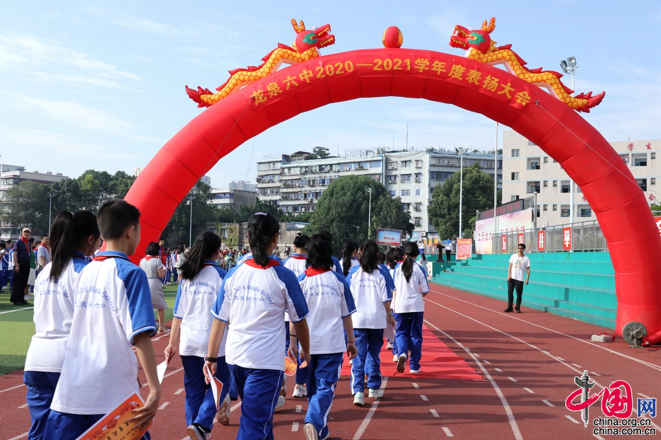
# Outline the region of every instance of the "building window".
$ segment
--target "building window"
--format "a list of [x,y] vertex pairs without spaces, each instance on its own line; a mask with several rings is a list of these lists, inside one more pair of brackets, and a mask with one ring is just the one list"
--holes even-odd
[[415,217],[414,222],[414,226],[421,226],[422,223],[422,219],[419,217]]
[[420,189],[416,189],[415,191],[415,195],[417,196],[421,195],[421,191]]
[[512,172],[511,175],[511,180],[515,181],[518,180],[519,180],[519,172]]
[[569,217],[570,215],[570,211],[569,207],[562,207],[561,212],[561,217]]
[[553,158],[553,163],[557,163],[558,162],[554,159]]
[[529,140],[528,141],[528,146],[535,146],[537,145],[533,142]]
[[392,184],[397,183],[397,176],[389,176],[389,183]]
[[553,187],[557,187],[557,182],[555,179],[553,182]]
[[414,210],[417,211],[421,211],[422,207],[421,203],[415,203],[414,206]]
[[650,184],[653,185],[655,185],[656,181],[656,178],[651,178],[650,180]]
[[421,160],[416,160],[415,163],[415,167],[418,168],[422,168],[423,164],[423,161]]
[[620,156],[627,165],[629,164],[629,154],[620,154]]
[[529,182],[528,184],[527,193],[532,194],[541,192],[540,191],[540,182]]
[[591,217],[591,209],[589,208],[581,208],[580,211],[579,216],[582,217]]
[[401,190],[401,196],[410,196],[410,190],[406,189],[407,190]]
[[637,182],[642,191],[646,192],[647,190],[647,179],[637,179]]
[[401,163],[401,167],[403,168],[407,168],[411,166],[412,165],[412,161],[410,160],[406,161],[402,161]]
[[409,174],[407,175],[402,175],[401,177],[401,181],[404,182],[410,182],[411,180],[411,175]]
[[656,159],[656,153],[650,153],[650,159],[652,160]]
[[633,155],[633,166],[638,167],[647,166],[647,156],[648,155],[645,154],[641,155]]
[[569,193],[570,191],[570,183],[566,181],[562,181],[561,184],[561,192],[564,193]]
[[539,158],[535,158],[528,161],[528,169],[531,170],[538,170],[540,169],[540,165]]
[[519,151],[521,150],[517,149],[512,149],[511,152],[511,157],[519,157]]
[[548,187],[548,181],[544,181],[543,183],[543,187],[546,187],[544,188]]
[[438,180],[443,181],[452,176],[452,173],[444,172],[433,172],[431,173],[430,174],[430,178],[433,180]]
[[549,205],[545,204],[543,206],[543,211],[548,211],[548,206]]
[[553,206],[553,211],[557,211],[557,206],[555,203]]
[[396,190],[390,190],[389,192],[392,197],[396,197]]
[[544,157],[543,159],[543,163],[546,163],[544,164],[548,163],[548,157]]
[[517,195],[512,195],[511,197],[511,201],[514,201],[519,199],[519,196]]

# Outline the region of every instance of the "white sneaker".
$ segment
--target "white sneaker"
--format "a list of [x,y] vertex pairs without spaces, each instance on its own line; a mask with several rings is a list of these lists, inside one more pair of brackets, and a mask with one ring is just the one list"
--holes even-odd
[[420,373],[420,369],[416,369],[418,370],[411,369],[410,372],[410,374],[416,374]]
[[402,353],[398,357],[396,369],[398,373],[403,373],[405,369],[405,365],[407,358],[406,354]]
[[386,347],[388,350],[393,349],[393,346],[392,342],[389,341],[389,343],[388,341]]
[[369,398],[378,399],[382,397],[380,390],[374,389],[369,389],[369,393],[368,396]]
[[357,392],[354,396],[354,400],[353,404],[359,406],[364,406],[364,393],[362,392]]
[[282,407],[285,403],[285,397],[283,396],[279,396],[278,399],[278,401],[275,407],[275,410],[277,410]]
[[228,393],[226,398],[219,408],[215,418],[220,424],[225,425],[229,425],[230,421],[231,409],[231,399]]
[[193,424],[187,427],[187,433],[192,440],[205,440],[210,439],[211,435],[200,428],[198,425]]
[[294,398],[302,398],[307,397],[307,390],[306,385],[302,384],[303,385],[297,384],[296,383],[292,396]]
[[398,362],[399,357],[396,355],[394,355],[393,358],[393,362]]
[[306,423],[304,426],[304,432],[306,440],[319,440],[318,434],[314,426],[310,423]]

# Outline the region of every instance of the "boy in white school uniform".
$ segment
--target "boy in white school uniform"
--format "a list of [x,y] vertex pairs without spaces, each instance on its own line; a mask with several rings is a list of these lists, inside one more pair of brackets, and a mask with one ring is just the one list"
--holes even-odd
[[[225,278],[212,312],[215,319],[212,326],[205,363],[213,375],[217,368],[217,353],[229,320],[230,324],[226,344],[226,361],[230,368],[242,401],[240,426],[237,440],[273,439],[273,416],[284,377],[284,358],[283,351],[285,336],[284,315],[287,310],[298,336],[302,354],[305,360],[300,367],[305,368],[310,361],[308,328],[305,318],[309,311],[294,273],[270,257],[278,242],[279,223],[272,215],[260,212],[253,215],[248,222],[248,236],[253,256],[231,270]],[[207,383],[210,378],[207,372]]]
[[[152,307],[150,290],[145,273],[127,258],[134,253],[140,239],[139,210],[120,198],[104,202],[97,215],[100,232],[107,246],[80,274],[74,298],[73,318],[62,371],[54,396],[46,428],[45,440],[74,440],[105,415],[113,410],[134,392],[139,393],[138,374],[138,361],[132,350],[133,345],[146,376],[150,391],[144,407],[132,411],[140,427],[147,426],[156,414],[161,391],[157,377],[155,356],[150,337],[156,334],[156,325]],[[148,432],[143,438],[150,439]]]

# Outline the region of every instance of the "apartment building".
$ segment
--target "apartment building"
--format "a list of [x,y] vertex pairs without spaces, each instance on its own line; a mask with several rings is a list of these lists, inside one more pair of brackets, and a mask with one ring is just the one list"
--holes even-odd
[[[313,212],[317,201],[325,189],[333,180],[346,175],[368,176],[382,183],[393,197],[401,197],[403,208],[410,212],[415,227],[413,239],[435,231],[427,214],[427,209],[433,188],[459,170],[462,159],[458,153],[442,151],[387,151],[383,149],[350,150],[345,157],[329,157],[320,159],[306,152],[297,152],[291,155],[284,155],[280,158],[266,158],[258,163],[257,189],[260,200],[279,205],[285,212]],[[477,161],[488,174],[494,177],[494,153],[463,153],[463,166],[468,167]],[[499,154],[498,175],[500,184],[502,164]]]
[[212,189],[211,192],[212,198],[208,203],[220,208],[232,209],[238,212],[242,206],[250,206],[255,204],[257,196],[257,186],[244,181],[234,182],[234,181],[229,184],[229,189]]
[[[547,225],[552,226],[570,223],[570,195],[572,183],[574,187],[574,222],[597,220],[584,197],[579,186],[573,183],[561,166],[539,147],[512,130],[503,132],[503,203],[537,194],[537,204],[538,225]],[[658,203],[661,198],[661,190],[657,190],[657,180],[661,179],[661,157],[656,157],[661,151],[661,140],[612,141],[610,143],[627,165],[650,204]]]

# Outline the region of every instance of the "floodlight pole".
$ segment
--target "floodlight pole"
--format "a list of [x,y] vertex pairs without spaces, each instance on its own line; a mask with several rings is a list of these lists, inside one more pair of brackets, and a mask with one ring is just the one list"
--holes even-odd
[[372,189],[368,187],[367,191],[369,194],[368,216],[368,232],[367,237],[369,240],[371,228],[371,199]]
[[463,238],[462,231],[462,210],[463,188],[463,146],[460,150],[460,186],[459,221],[459,233],[458,238]]
[[52,211],[52,197],[56,196],[55,195],[53,192],[49,192],[47,195],[49,199],[49,237],[51,233],[51,227],[52,223],[51,219]]
[[498,134],[499,124],[497,121],[496,126],[495,140],[494,163],[494,206],[493,210],[494,222],[494,236],[497,232],[497,217],[496,213],[497,205],[497,190],[498,160],[497,161],[498,153],[497,154],[498,147]]
[[189,199],[190,207],[190,218],[189,237],[189,247],[193,246],[192,245],[192,214],[193,202],[194,196],[191,194],[187,196],[188,201]]
[[[572,77],[572,97],[574,93],[575,81],[575,71],[579,66],[576,62],[575,57],[571,57],[566,60],[561,61],[561,67],[565,73],[571,73]],[[570,176],[570,228],[573,228],[574,219],[575,215],[574,202],[574,195],[575,191],[574,188],[575,184],[573,180]]]

